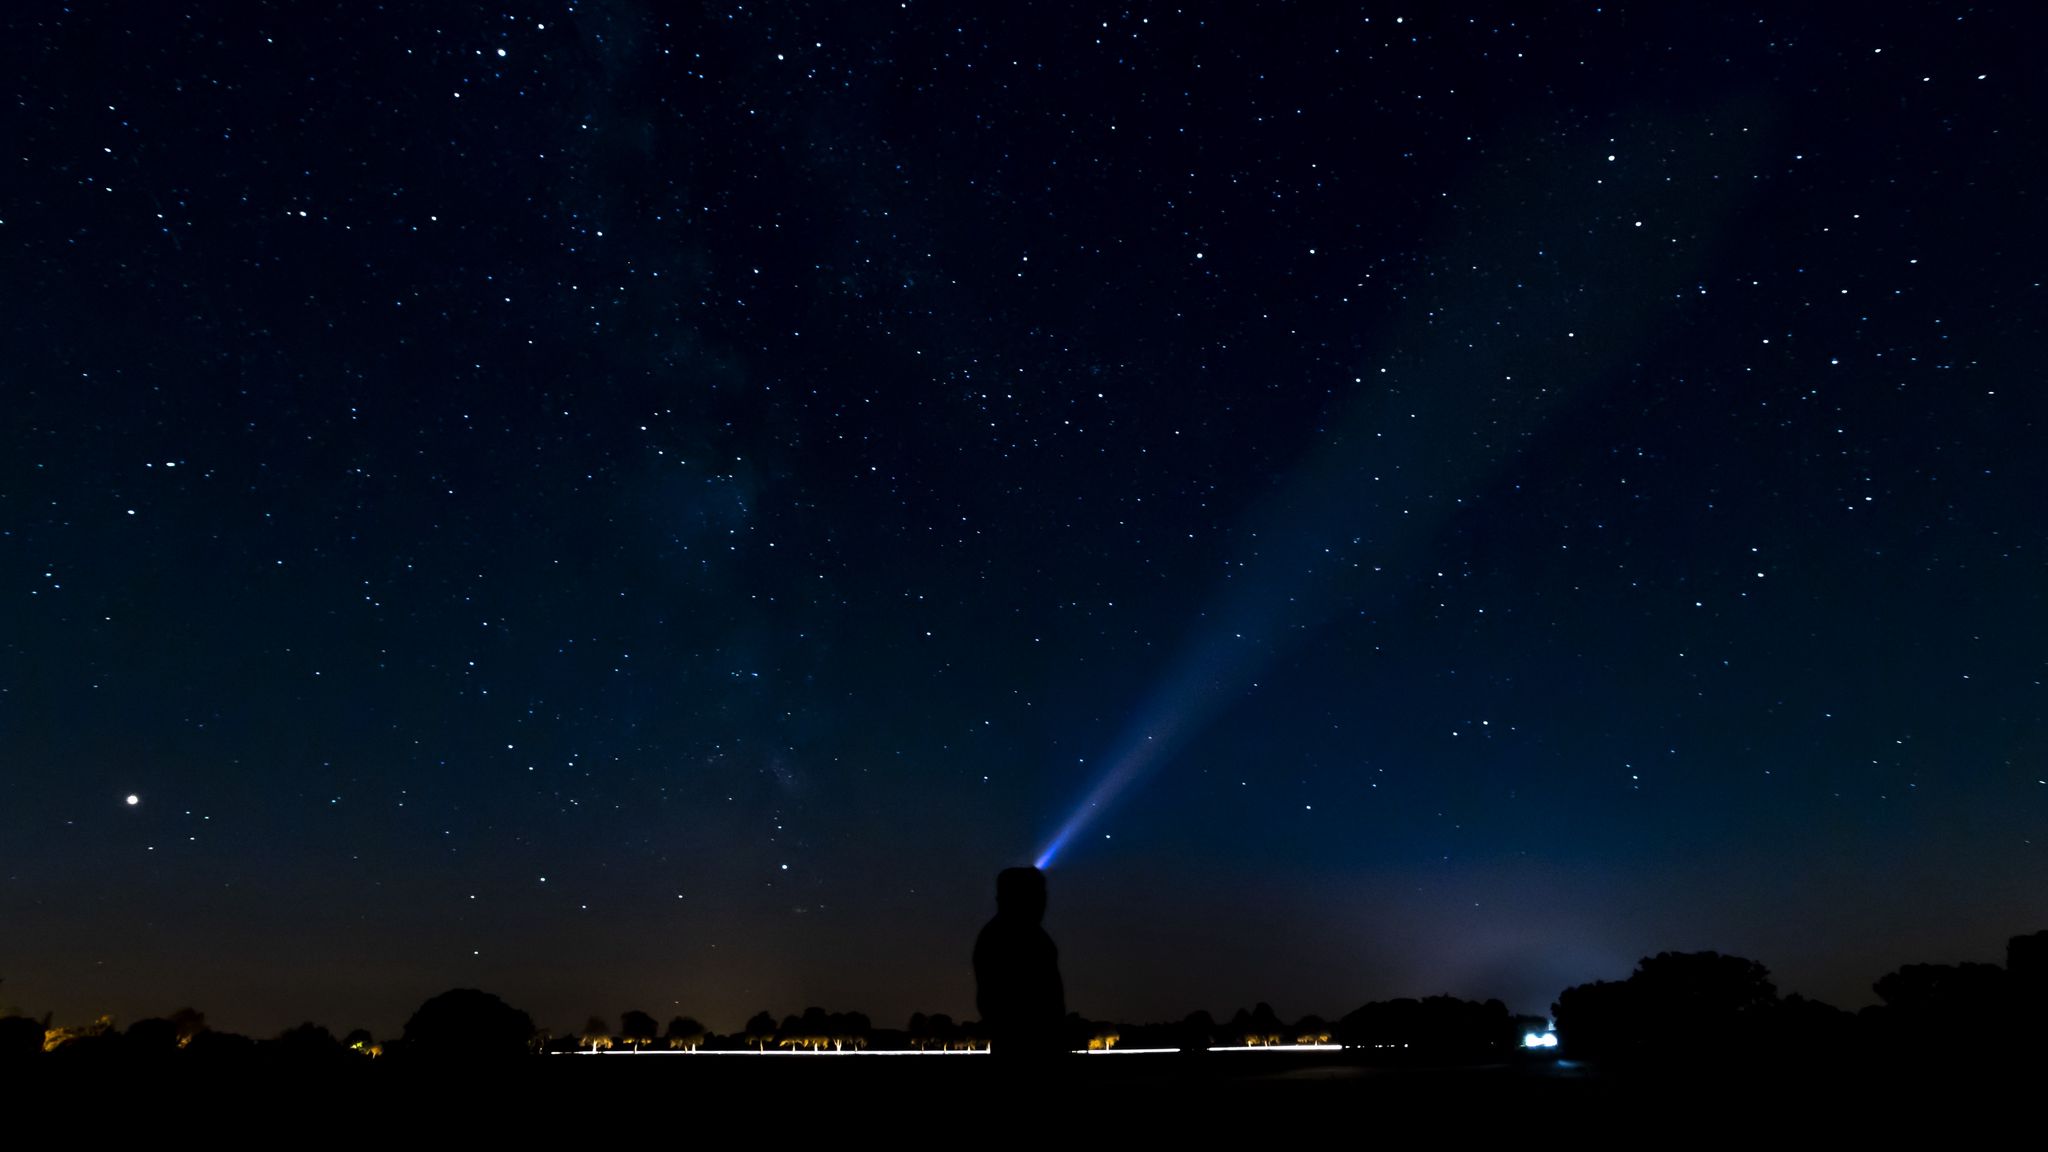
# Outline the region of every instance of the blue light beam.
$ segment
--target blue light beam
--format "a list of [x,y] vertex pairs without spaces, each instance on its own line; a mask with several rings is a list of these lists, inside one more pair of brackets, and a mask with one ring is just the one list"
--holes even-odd
[[[1294,474],[1244,520],[1248,554],[1232,558],[1229,577],[1111,752],[1106,770],[1036,856],[1038,868],[1049,868],[1104,812],[1243,696],[1286,639],[1324,626],[1339,595],[1347,616],[1391,609],[1410,585],[1453,514],[1491,498],[1512,499],[1521,489],[1495,483],[1552,418],[1571,412],[1591,386],[1626,387],[1673,317],[1668,303],[1698,290],[1684,264],[1646,246],[1640,223],[1545,234],[1549,222],[1529,207],[1579,197],[1594,172],[1608,175],[1598,157],[1556,150],[1533,157],[1527,169],[1478,179],[1457,202],[1470,204],[1443,223],[1450,241],[1429,265],[1446,271],[1417,281],[1406,312],[1388,320],[1386,351],[1353,377],[1346,408],[1321,424]],[[1702,138],[1685,155],[1682,185],[1707,190],[1688,208],[1687,243],[1703,248],[1740,217],[1741,194],[1716,175],[1757,160],[1758,138],[1726,133]],[[1435,318],[1450,313],[1511,317],[1487,338],[1438,325]],[[1690,120],[1672,120],[1671,131],[1686,131]],[[1400,346],[1413,333],[1424,343]]]
[[1178,663],[1178,671],[1155,689],[1151,699],[1136,714],[1141,718],[1124,734],[1106,772],[1035,859],[1037,868],[1047,869],[1066,845],[1133,784],[1173,754],[1181,737],[1199,724],[1235,682],[1264,659],[1261,643],[1240,630],[1227,638],[1211,637],[1202,651]]

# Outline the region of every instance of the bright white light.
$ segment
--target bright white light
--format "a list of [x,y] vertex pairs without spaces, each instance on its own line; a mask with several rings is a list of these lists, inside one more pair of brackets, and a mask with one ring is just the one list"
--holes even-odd
[[1320,1044],[1319,1043],[1299,1044],[1245,1045],[1210,1046],[1206,1050],[1212,1052],[1270,1052],[1293,1051],[1328,1051],[1341,1050],[1343,1046],[1336,1043]]
[[579,1049],[570,1053],[553,1053],[577,1055],[656,1055],[722,1057],[753,1056],[799,1058],[847,1057],[964,1056],[988,1055],[988,1048],[961,1050],[935,1050],[904,1049],[900,1050],[860,1049],[847,1050],[771,1049],[708,1050],[704,1049],[644,1049]]
[[1178,1053],[1182,1050],[1178,1048],[1109,1048],[1105,1049],[1082,1049],[1070,1050],[1075,1054],[1093,1056],[1112,1055],[1159,1054]]
[[134,794],[130,794],[125,797],[125,804],[129,806],[135,806],[139,805],[140,800],[138,795]]
[[1549,1049],[1557,1047],[1558,1041],[1554,1032],[1547,1032],[1540,1034],[1532,1032],[1525,1034],[1524,1041],[1525,1049]]

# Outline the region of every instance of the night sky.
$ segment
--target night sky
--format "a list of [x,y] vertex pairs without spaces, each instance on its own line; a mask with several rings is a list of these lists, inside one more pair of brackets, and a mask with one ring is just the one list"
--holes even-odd
[[2043,399],[2042,16],[2037,5],[1228,5],[66,4],[23,1],[5,16],[0,271],[0,1008],[129,1019],[195,1004],[217,1025],[262,1033],[301,1019],[391,1031],[432,992],[481,985],[561,1030],[632,1007],[733,1028],[756,1009],[974,1012],[967,954],[1001,866],[1032,861],[1082,811],[1050,865],[1051,913],[1073,1008],[1095,1018],[1168,1018],[1251,1003],[1337,1015],[1371,998],[1453,992],[1544,1013],[1558,990],[1663,949],[1720,948],[1769,964],[1782,989],[1860,1007],[1875,976],[1905,961],[1997,960],[2006,935],[2048,927],[2048,528]]

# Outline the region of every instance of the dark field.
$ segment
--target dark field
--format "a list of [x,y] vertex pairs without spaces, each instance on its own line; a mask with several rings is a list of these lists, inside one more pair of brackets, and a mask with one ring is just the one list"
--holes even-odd
[[821,1107],[869,1115],[1001,1117],[998,1129],[1100,1125],[1146,1147],[1156,1139],[1202,1146],[1220,1138],[1444,1144],[1484,1138],[1549,1146],[1564,1143],[1694,1146],[1699,1139],[1891,1143],[1908,1138],[1938,1140],[1947,1147],[1982,1145],[2041,1099],[2039,1076],[1999,1069],[1816,1069],[1715,1066],[1616,1075],[1573,1062],[1537,1061],[1466,1067],[1390,1067],[1325,1053],[1081,1056],[1047,1077],[1020,1080],[985,1058],[637,1059],[630,1055],[555,1061],[522,1072],[605,1114],[673,1094],[703,1095],[767,1111]]
[[1074,1058],[1045,1077],[1022,1077],[985,1057],[696,1057],[621,1054],[466,1065],[352,1065],[322,1073],[259,1063],[236,1071],[172,1065],[50,1066],[8,1083],[10,1100],[37,1113],[183,1126],[209,1116],[227,1130],[289,1138],[294,1145],[393,1139],[469,1147],[562,1142],[615,1144],[727,1142],[746,1145],[923,1146],[934,1143],[1008,1149],[1024,1141],[1073,1140],[1139,1147],[1257,1142],[1471,1147],[1476,1144],[1699,1147],[1708,1141],[1767,1146],[1924,1143],[1941,1148],[1988,1146],[2027,1130],[2040,1098],[2039,1075],[1987,1067],[1822,1069],[1704,1066],[1621,1075],[1577,1063],[1539,1060],[1465,1067],[1390,1067],[1332,1053],[1118,1055]]

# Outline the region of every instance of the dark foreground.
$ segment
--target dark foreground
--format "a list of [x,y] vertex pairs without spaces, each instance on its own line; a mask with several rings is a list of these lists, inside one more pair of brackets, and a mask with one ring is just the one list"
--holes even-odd
[[1329,1054],[1234,1054],[1078,1057],[1049,1076],[1020,1079],[992,1060],[862,1059],[721,1061],[701,1071],[684,1061],[604,1057],[557,1060],[544,1079],[603,1114],[629,1113],[637,1103],[680,1092],[782,1117],[800,1131],[814,1109],[884,1132],[915,1132],[943,1119],[942,1130],[964,1135],[978,1128],[999,1147],[1016,1146],[999,1136],[1043,1128],[1083,1139],[1112,1135],[1150,1147],[1163,1140],[1198,1148],[1245,1141],[1322,1143],[1391,1140],[1414,1146],[1504,1140],[1513,1144],[1695,1147],[1705,1138],[1894,1143],[1906,1139],[1939,1139],[1945,1147],[1985,1144],[2040,1107],[2039,1073],[1995,1069],[1978,1074],[1881,1069],[1841,1070],[1713,1067],[1621,1074],[1552,1059],[1467,1068],[1387,1067]]
[[1647,1074],[1548,1060],[1453,1068],[1391,1067],[1332,1053],[1077,1056],[1044,1075],[1028,1076],[987,1057],[822,1057],[666,1056],[614,1053],[593,1057],[562,1056],[463,1066],[385,1061],[326,1072],[249,1066],[231,1074],[200,1068],[78,1067],[34,1073],[35,1089],[15,1097],[53,1108],[119,1099],[129,1115],[215,1115],[260,1127],[310,1116],[346,1117],[345,1127],[362,1136],[393,1124],[413,1135],[510,1144],[583,1131],[594,1136],[685,1130],[700,1138],[719,1131],[769,1142],[827,1133],[842,1137],[976,1136],[1007,1148],[1018,1135],[1040,1131],[1196,1144],[1261,1132],[1263,1138],[1509,1139],[1518,1143],[1694,1146],[1702,1137],[1884,1141],[1938,1137],[1947,1147],[1983,1143],[2039,1107],[2039,1070],[1991,1067],[1769,1069],[1725,1062]]

